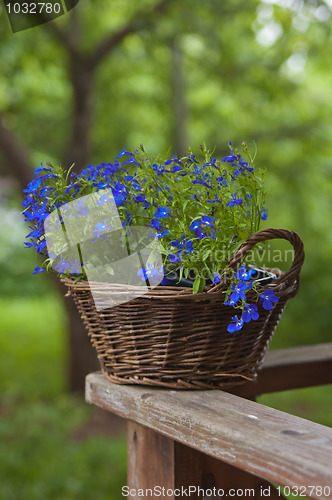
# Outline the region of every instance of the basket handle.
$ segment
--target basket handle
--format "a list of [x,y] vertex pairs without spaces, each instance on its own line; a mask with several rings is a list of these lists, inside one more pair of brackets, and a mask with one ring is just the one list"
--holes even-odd
[[274,280],[273,284],[274,290],[280,296],[284,295],[295,296],[298,290],[300,273],[304,260],[305,255],[303,242],[297,233],[291,230],[267,228],[252,235],[245,241],[243,243],[230,260],[228,264],[228,269],[236,270],[239,264],[242,260],[257,243],[274,239],[284,239],[290,242],[294,249],[294,259],[290,270],[282,274]]

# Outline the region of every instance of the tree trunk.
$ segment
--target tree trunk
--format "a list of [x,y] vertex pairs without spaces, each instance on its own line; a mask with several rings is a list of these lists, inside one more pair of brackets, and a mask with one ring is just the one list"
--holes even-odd
[[92,66],[82,56],[73,56],[71,59],[70,72],[73,89],[74,106],[73,107],[73,127],[71,136],[64,159],[64,167],[69,168],[74,162],[75,166],[75,171],[85,167],[89,159],[90,145],[90,136],[92,121],[92,103],[93,81],[94,75]]
[[176,37],[171,41],[172,59],[173,100],[174,116],[174,150],[180,157],[186,153],[187,145],[186,122],[186,114],[185,91],[184,86],[183,63],[183,58],[181,49],[177,38]]

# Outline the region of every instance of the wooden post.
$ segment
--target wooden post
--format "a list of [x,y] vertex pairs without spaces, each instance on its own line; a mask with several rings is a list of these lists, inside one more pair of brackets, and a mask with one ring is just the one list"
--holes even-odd
[[[163,497],[173,499],[180,497],[179,489],[192,486],[190,498],[204,500],[211,498],[241,497],[264,498],[280,498],[279,490],[275,490],[269,482],[290,487],[318,500],[332,497],[332,472],[331,468],[332,432],[330,428],[303,419],[262,405],[236,395],[217,390],[201,391],[179,391],[140,386],[113,384],[99,373],[91,373],[86,380],[86,400],[128,420],[128,487],[132,489],[130,500],[141,498],[161,498],[160,488],[174,490]],[[209,491],[205,496],[197,492],[198,488],[209,490],[216,488],[213,494]],[[140,490],[151,489],[149,493]],[[157,486],[159,491],[152,494]],[[193,490],[196,486],[196,497]]]
[[[282,498],[270,483],[255,476],[175,441],[139,424],[128,421],[127,441],[128,455],[127,480],[131,493],[128,498],[132,500],[138,500],[142,498],[166,498],[174,500],[188,496],[193,500],[220,499],[226,496],[258,498],[263,498],[263,489],[269,498]],[[208,494],[203,496],[203,491]]]

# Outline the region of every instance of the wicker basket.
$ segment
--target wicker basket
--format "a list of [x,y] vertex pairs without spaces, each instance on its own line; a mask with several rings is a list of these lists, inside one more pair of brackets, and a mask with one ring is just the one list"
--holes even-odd
[[[236,312],[232,307],[224,305],[223,285],[219,284],[199,294],[193,294],[191,289],[159,286],[143,296],[117,306],[99,311],[96,310],[89,285],[86,281],[76,282],[66,278],[62,281],[68,286],[88,331],[92,343],[96,350],[103,374],[112,382],[124,384],[140,384],[181,389],[197,389],[222,388],[254,380],[262,363],[264,355],[288,299],[296,295],[299,284],[299,275],[304,259],[303,242],[295,232],[279,229],[266,229],[253,235],[245,241],[229,262],[229,267],[235,269],[254,245],[262,241],[279,238],[288,240],[293,246],[295,251],[293,264],[288,272],[279,272],[277,278],[267,285],[261,287],[260,292],[271,288],[280,298],[271,310],[266,310],[257,302],[259,319],[245,324],[242,330],[233,334],[227,333],[227,326]],[[113,289],[108,284],[107,293],[111,295]],[[257,301],[257,294],[251,297],[252,302]],[[106,284],[100,284],[101,290],[105,289]]]

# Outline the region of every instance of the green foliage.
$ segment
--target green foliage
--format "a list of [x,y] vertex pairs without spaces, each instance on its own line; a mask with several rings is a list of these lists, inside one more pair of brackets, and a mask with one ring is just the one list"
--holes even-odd
[[54,500],[96,500],[118,500],[122,487],[126,482],[126,443],[124,438],[90,438],[82,441],[74,440],[74,432],[77,427],[87,423],[91,411],[84,402],[67,397],[62,397],[48,404],[43,402],[8,406],[0,421],[0,498],[8,500],[45,500],[46,498]]
[[58,500],[78,500],[83,498],[87,500],[117,500],[126,481],[126,445],[124,437],[110,439],[103,437],[78,440],[74,437],[76,429],[87,424],[93,410],[80,398],[64,395],[67,373],[65,324],[63,307],[56,296],[51,295],[39,298],[0,299],[1,316],[0,321],[0,390],[1,394],[0,415],[0,498],[6,500],[43,500],[47,498]]
[[0,296],[12,296],[19,295],[23,297],[32,295],[41,297],[50,290],[50,286],[49,279],[45,276],[39,275],[37,280],[32,279],[32,271],[36,265],[40,265],[41,262],[35,254],[24,248],[23,243],[27,228],[20,213],[16,208],[10,209],[6,209],[0,205],[0,216],[1,220],[0,229]]
[[65,390],[67,382],[65,341],[66,337],[65,333],[66,325],[63,305],[60,298],[54,294],[49,294],[43,297],[26,297],[11,298],[0,297],[1,321],[0,351],[1,355],[0,370],[0,392],[3,396],[13,399],[23,398],[29,401],[44,398],[51,400]]

